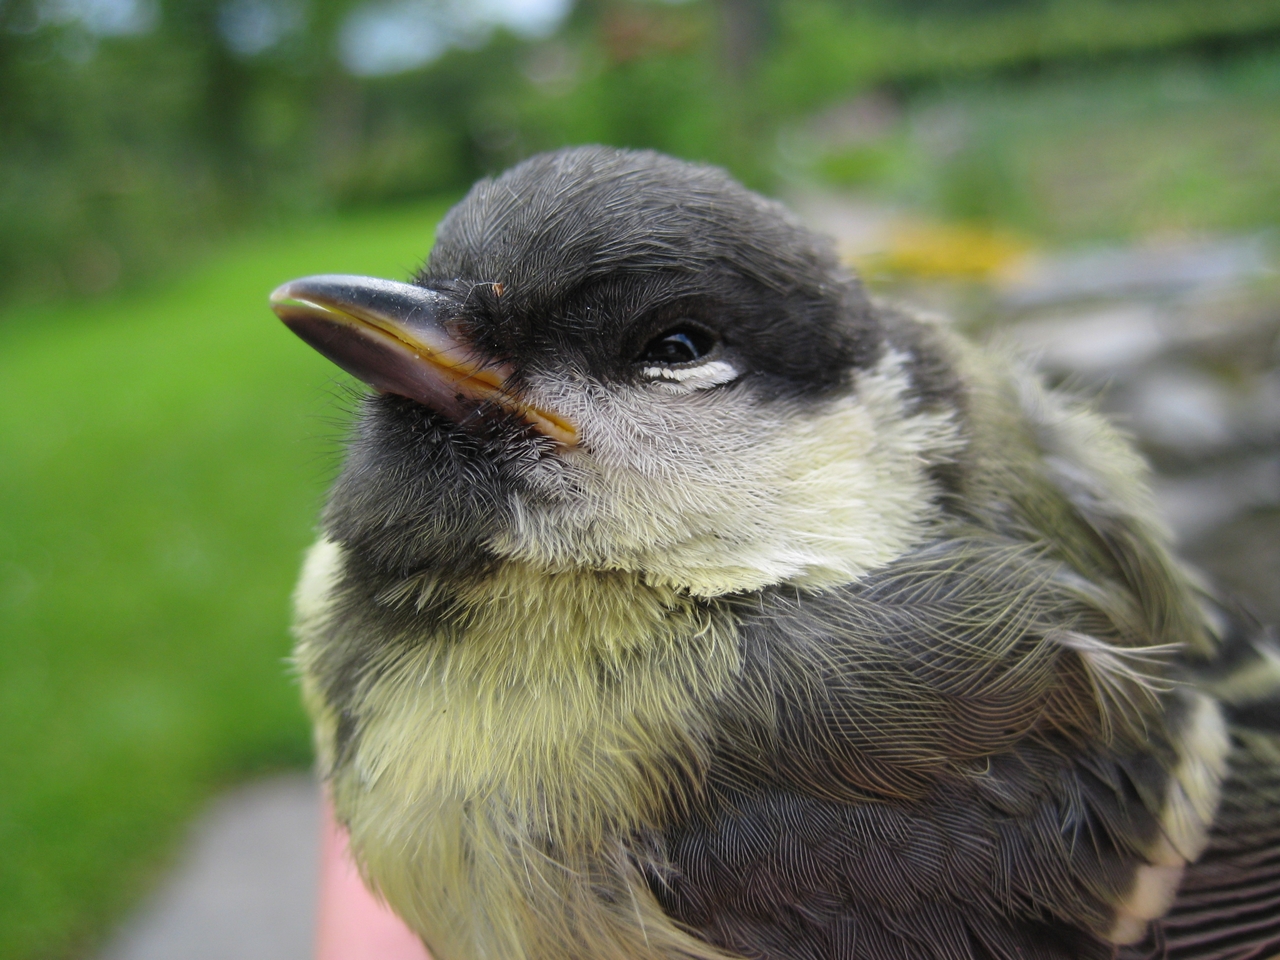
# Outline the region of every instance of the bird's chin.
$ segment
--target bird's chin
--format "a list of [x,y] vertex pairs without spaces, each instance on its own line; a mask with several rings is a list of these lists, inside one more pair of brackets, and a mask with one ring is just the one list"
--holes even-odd
[[498,561],[487,545],[511,524],[511,507],[524,487],[521,464],[538,455],[555,456],[556,445],[519,419],[501,412],[465,427],[418,402],[390,393],[364,398],[340,475],[330,492],[322,523],[329,538],[342,545],[378,592],[401,580],[423,574],[468,577]]

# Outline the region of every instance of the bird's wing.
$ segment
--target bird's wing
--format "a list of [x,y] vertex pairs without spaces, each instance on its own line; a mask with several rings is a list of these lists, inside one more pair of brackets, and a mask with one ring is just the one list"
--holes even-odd
[[1166,957],[1170,960],[1264,960],[1280,955],[1280,648],[1273,633],[1240,611],[1232,615],[1219,660],[1199,681],[1226,706],[1232,742],[1229,772],[1207,850],[1187,871],[1171,911],[1152,928],[1149,939],[1121,955],[1126,960]]
[[1134,939],[1167,907],[1184,858],[1161,847],[1170,830],[1179,849],[1199,851],[1205,828],[1192,803],[1172,827],[1162,819],[1206,717],[1219,717],[1211,700],[1163,678],[1159,652],[1124,647],[1130,604],[1120,595],[1082,583],[1068,566],[1035,548],[990,535],[948,538],[847,589],[804,595],[770,590],[736,610],[745,660],[739,686],[714,724],[721,736],[701,802],[657,840],[650,860],[653,890],[670,914],[714,942],[748,956],[778,960],[996,960],[1111,957],[1117,942]]

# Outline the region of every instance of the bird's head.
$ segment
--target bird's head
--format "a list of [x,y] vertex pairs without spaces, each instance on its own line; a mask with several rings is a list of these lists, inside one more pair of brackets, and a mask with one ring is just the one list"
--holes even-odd
[[957,410],[936,381],[945,365],[871,303],[822,240],[801,227],[783,208],[743,188],[720,171],[647,152],[579,148],[533,157],[498,178],[479,182],[443,221],[428,262],[410,284],[342,275],[311,277],[285,284],[272,295],[276,312],[295,333],[343,368],[373,386],[325,515],[326,534],[373,568],[404,577],[427,569],[467,574],[516,561],[548,569],[619,570],[706,596],[785,582],[816,584],[846,581],[892,558],[921,537],[935,511],[938,489],[931,468],[949,457],[957,441]]

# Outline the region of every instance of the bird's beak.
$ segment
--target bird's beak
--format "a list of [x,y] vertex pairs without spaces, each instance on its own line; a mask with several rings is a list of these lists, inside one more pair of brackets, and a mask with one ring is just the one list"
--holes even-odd
[[569,447],[578,441],[577,429],[560,415],[523,401],[509,386],[512,368],[480,356],[476,348],[446,326],[456,307],[445,294],[408,284],[362,276],[322,275],[290,281],[271,293],[271,306],[279,318],[297,335],[331,361],[378,390],[408,397],[459,422],[466,422],[488,403],[516,413],[538,431]]

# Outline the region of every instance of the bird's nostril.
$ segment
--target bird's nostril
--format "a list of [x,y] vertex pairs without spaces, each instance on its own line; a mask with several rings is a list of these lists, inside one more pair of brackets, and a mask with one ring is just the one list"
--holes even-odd
[[578,436],[573,426],[551,411],[532,406],[516,395],[509,385],[514,371],[511,365],[496,359],[497,353],[478,347],[466,318],[457,316],[457,302],[450,296],[428,288],[375,278],[334,275],[303,278],[283,285],[272,294],[272,309],[299,337],[336,364],[382,392],[399,394],[429,407],[463,425],[474,423],[477,409],[485,405],[519,417],[563,445],[572,445]]

